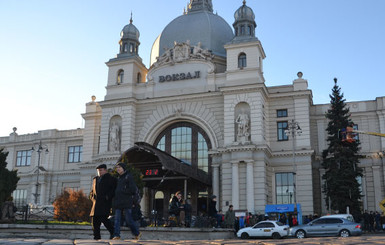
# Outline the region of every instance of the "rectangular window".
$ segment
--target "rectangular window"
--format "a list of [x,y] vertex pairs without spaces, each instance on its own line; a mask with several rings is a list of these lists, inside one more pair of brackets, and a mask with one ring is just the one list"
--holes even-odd
[[287,117],[288,116],[287,109],[279,109],[281,110],[277,110],[277,117]]
[[70,163],[81,162],[82,160],[82,146],[72,146],[68,147],[68,161],[66,162]]
[[283,121],[281,122],[277,122],[277,131],[278,141],[286,141],[288,140],[288,136],[286,135],[285,130],[287,130],[288,124],[288,122],[287,121]]
[[192,152],[191,146],[192,144],[192,129],[188,127],[180,127],[178,128],[172,129],[172,136],[171,155],[172,155],[177,158],[181,159],[181,160],[189,165],[191,165],[192,159],[191,160]]
[[[357,182],[359,185],[359,189],[360,195],[364,196],[363,195],[362,181],[362,177],[361,176],[357,176],[356,178]],[[358,199],[361,200],[361,198]]]
[[294,203],[295,199],[294,177],[294,173],[277,173],[275,174],[276,186],[276,204],[287,204]]
[[208,149],[206,141],[201,133],[198,133],[198,147],[197,151],[198,155],[198,168],[206,172],[208,172],[208,157],[207,159],[208,153]]
[[[359,134],[357,133],[355,133],[353,139],[357,141],[359,140]],[[353,125],[353,130],[358,130],[358,125],[356,124]]]
[[27,190],[14,190],[12,194],[13,200],[13,201],[15,205],[18,209],[18,210],[22,210],[22,207],[26,205],[27,203]]
[[32,150],[25,150],[21,151],[17,151],[16,167],[17,166],[30,166],[31,164],[31,160]]
[[247,59],[245,54],[241,54],[240,56],[239,54],[238,61],[238,68],[243,68],[247,66]]

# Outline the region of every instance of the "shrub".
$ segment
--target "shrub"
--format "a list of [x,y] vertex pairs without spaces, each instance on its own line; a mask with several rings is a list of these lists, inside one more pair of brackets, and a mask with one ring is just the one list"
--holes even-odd
[[76,191],[70,189],[68,190],[64,190],[55,200],[53,204],[54,208],[54,219],[61,221],[71,221],[75,222],[82,221],[89,221],[89,216],[92,204],[88,197],[84,194],[82,190]]

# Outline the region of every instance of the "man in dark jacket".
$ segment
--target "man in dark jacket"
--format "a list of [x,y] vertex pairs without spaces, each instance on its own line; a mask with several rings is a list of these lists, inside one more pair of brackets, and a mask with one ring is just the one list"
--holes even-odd
[[133,204],[134,206],[133,199],[134,195],[136,194],[137,188],[132,176],[126,171],[126,165],[123,163],[118,163],[116,166],[116,170],[119,175],[115,192],[114,204],[113,205],[115,209],[114,234],[113,240],[120,240],[120,228],[122,212],[124,212],[125,220],[136,240],[140,239],[141,234],[139,230],[138,224],[133,220],[132,214]]
[[92,183],[92,188],[89,197],[93,203],[92,208],[90,213],[94,237],[95,241],[101,239],[100,230],[101,223],[105,224],[104,225],[110,233],[110,239],[112,239],[114,230],[112,225],[108,218],[111,208],[112,199],[114,195],[115,191],[116,183],[116,178],[113,177],[108,173],[106,164],[101,164],[96,168],[98,175],[94,177]]
[[216,220],[216,226],[217,228],[221,227],[221,215],[219,215],[217,210],[216,207],[217,200],[215,195],[213,195],[210,200],[209,205],[208,213],[209,217],[214,217]]

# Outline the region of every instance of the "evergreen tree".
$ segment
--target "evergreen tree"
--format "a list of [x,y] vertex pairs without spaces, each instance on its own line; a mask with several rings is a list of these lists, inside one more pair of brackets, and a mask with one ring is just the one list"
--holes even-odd
[[343,95],[340,88],[337,84],[337,78],[334,79],[335,84],[332,90],[332,94],[329,96],[331,100],[331,106],[325,116],[329,120],[327,129],[328,135],[328,148],[324,150],[322,155],[323,159],[322,165],[326,171],[322,177],[325,181],[323,186],[323,190],[327,207],[330,210],[339,211],[339,213],[346,213],[346,207],[349,206],[351,214],[360,214],[360,204],[359,200],[361,197],[360,186],[356,178],[362,175],[362,169],[357,166],[361,157],[358,153],[360,143],[357,141],[348,141],[344,140],[341,134],[341,130],[353,125],[350,115],[349,109],[346,105]]
[[4,149],[0,149],[0,206],[11,197],[13,191],[16,189],[19,178],[17,175],[17,170],[10,171],[6,168],[7,164],[6,159],[8,155],[8,152],[4,152],[3,153]]

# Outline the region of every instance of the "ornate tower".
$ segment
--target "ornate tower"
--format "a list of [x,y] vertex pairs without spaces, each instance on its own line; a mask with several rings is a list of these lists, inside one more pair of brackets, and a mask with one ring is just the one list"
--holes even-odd
[[103,102],[100,103],[102,110],[102,124],[100,136],[100,154],[118,154],[123,150],[127,149],[133,145],[135,128],[136,108],[135,103],[121,103],[121,101],[131,101],[135,100],[136,91],[141,83],[145,82],[146,76],[148,71],[138,53],[140,44],[139,40],[140,32],[133,23],[132,14],[129,23],[122,28],[119,44],[119,52],[116,57],[109,60],[106,64],[108,67],[108,80],[106,88],[107,92]]
[[[263,72],[263,60],[266,56],[261,43],[255,35],[256,24],[255,19],[255,15],[252,9],[246,5],[246,1],[244,0],[243,5],[236,10],[234,14],[234,18],[235,20],[233,24],[235,35],[231,42],[226,45],[225,47],[227,51],[227,71],[241,71],[253,69],[258,71],[255,80],[259,83],[264,83]],[[251,77],[256,73],[250,73]],[[227,79],[233,80],[232,76]],[[237,74],[234,79],[238,76]]]
[[121,32],[121,38],[119,42],[120,47],[120,51],[118,55],[116,56],[119,58],[129,56],[138,56],[138,49],[140,44],[139,39],[140,34],[137,28],[132,24],[133,20],[132,21],[132,16],[131,14],[130,22],[128,25],[124,26],[124,27]]
[[244,0],[242,5],[234,14],[235,21],[234,21],[233,25],[235,32],[235,36],[234,40],[247,39],[251,39],[255,38],[255,30],[256,28],[255,15],[252,9],[246,5],[246,1]]

